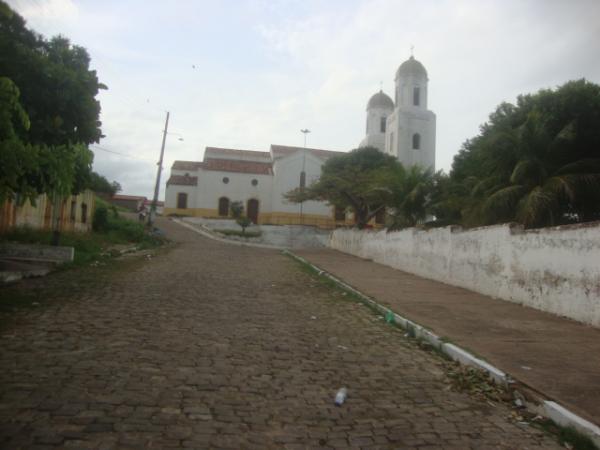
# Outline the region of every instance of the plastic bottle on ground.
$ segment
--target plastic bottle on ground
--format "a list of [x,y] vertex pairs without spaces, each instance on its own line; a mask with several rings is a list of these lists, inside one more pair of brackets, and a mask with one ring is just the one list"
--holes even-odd
[[340,406],[345,402],[347,395],[347,388],[343,387],[337,391],[335,398],[335,404],[336,406]]

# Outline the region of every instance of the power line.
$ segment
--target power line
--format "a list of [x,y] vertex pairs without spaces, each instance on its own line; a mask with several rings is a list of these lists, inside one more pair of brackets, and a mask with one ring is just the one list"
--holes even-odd
[[140,158],[132,155],[119,152],[105,148],[96,144],[92,144],[92,147],[99,150],[120,156],[134,159],[147,162],[154,162],[149,159],[144,158]]

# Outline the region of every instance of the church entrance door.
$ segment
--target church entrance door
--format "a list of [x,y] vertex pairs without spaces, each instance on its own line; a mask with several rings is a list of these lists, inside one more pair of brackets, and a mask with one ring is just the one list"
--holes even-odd
[[258,200],[254,199],[250,199],[247,203],[247,216],[252,222],[256,224],[258,221],[259,208],[259,204]]

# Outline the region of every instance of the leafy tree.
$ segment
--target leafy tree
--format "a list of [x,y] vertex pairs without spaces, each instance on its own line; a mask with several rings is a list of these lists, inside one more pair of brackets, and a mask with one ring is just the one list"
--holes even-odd
[[542,90],[535,94],[519,96],[516,105],[502,104],[491,114],[488,122],[482,126],[480,135],[466,142],[455,158],[449,180],[445,181],[445,195],[437,199],[443,221],[460,209],[462,224],[469,226],[517,221],[528,227],[543,226],[600,219],[600,106],[600,86],[581,80],[568,82],[555,90]]
[[[95,71],[89,70],[90,59],[85,49],[71,45],[68,39],[59,36],[48,41],[25,26],[25,21],[0,0],[0,73],[16,86],[16,90],[3,80],[1,88],[4,99],[0,105],[0,115],[12,117],[13,128],[6,135],[6,129],[0,138],[3,149],[12,148],[8,155],[3,151],[3,162],[26,163],[20,170],[0,172],[3,196],[17,194],[33,199],[40,193],[66,195],[79,192],[89,183],[93,154],[86,146],[93,142],[98,142],[101,136],[99,116],[101,106],[95,98],[101,88],[106,88],[98,81]],[[15,102],[19,102],[20,110],[15,109]]]
[[412,227],[424,222],[426,217],[430,210],[431,196],[434,180],[434,176],[431,169],[425,169],[417,165],[406,168],[400,164],[396,165],[395,174],[389,187],[392,193],[391,203],[391,207],[388,211],[392,218],[392,223],[391,228],[397,228]]
[[91,172],[87,187],[95,192],[99,193],[103,193],[112,196],[121,190],[120,184],[117,181],[109,182],[107,178],[95,172]]
[[235,219],[237,224],[242,228],[242,234],[246,234],[245,233],[246,228],[252,224],[252,222],[247,216],[243,214],[244,210],[243,202],[239,201],[235,201],[230,203],[230,208],[231,216]]
[[335,156],[327,160],[322,167],[321,176],[317,181],[304,189],[297,188],[285,194],[286,199],[297,203],[309,200],[325,201],[340,208],[348,208],[354,212],[358,228],[364,228],[373,217],[382,209],[389,205],[392,197],[392,192],[390,186],[394,176],[394,171],[399,164],[394,157],[387,155],[372,147],[362,147],[342,155]]
[[112,181],[114,182],[111,182],[112,195],[114,195],[122,191],[122,187],[120,183],[116,181]]
[[39,148],[23,143],[18,137],[18,132],[20,128],[28,129],[30,125],[29,118],[19,102],[20,92],[16,85],[9,79],[5,77],[0,77],[0,202],[4,202],[6,198],[17,192],[21,193],[23,198],[34,197],[38,194],[26,181],[29,177],[37,176]]

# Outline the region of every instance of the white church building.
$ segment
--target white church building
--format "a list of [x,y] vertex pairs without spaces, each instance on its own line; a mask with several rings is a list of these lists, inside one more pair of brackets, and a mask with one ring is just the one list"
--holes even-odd
[[[167,182],[164,211],[166,215],[179,215],[218,218],[228,217],[231,202],[242,201],[245,212],[254,223],[265,224],[297,224],[314,225],[326,228],[352,223],[352,218],[340,209],[322,202],[310,201],[298,204],[285,201],[284,194],[303,185],[308,186],[320,177],[322,164],[332,156],[343,154],[335,151],[278,145],[271,145],[269,151],[256,151],[206,147],[203,162],[175,161],[171,168],[171,175]],[[395,80],[395,101],[381,91],[371,97],[367,105],[366,135],[359,146],[373,146],[386,153],[394,156],[405,166],[417,165],[435,169],[435,114],[427,109],[428,91],[428,77],[424,66],[412,56],[397,69]]]

